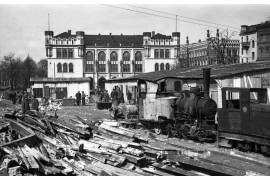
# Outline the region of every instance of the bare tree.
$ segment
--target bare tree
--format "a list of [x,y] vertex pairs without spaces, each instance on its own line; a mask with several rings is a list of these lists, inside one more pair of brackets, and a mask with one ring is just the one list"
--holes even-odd
[[9,54],[3,57],[1,64],[1,70],[3,71],[2,75],[4,75],[8,82],[12,90],[14,87],[14,83],[18,73],[20,62],[21,64],[21,58],[19,57],[15,57],[15,54],[13,53],[9,53]]
[[207,32],[207,41],[209,45],[208,52],[208,56],[211,57],[216,57],[217,64],[228,64],[235,63],[235,60],[238,59],[239,53],[239,48],[238,46],[238,51],[236,50],[237,48],[236,46],[234,51],[234,47],[231,46],[231,43],[232,37],[236,35],[236,33],[235,31],[229,34],[229,32],[227,29],[220,33],[218,28],[217,30],[216,35],[216,36],[217,37],[211,37],[208,29]]

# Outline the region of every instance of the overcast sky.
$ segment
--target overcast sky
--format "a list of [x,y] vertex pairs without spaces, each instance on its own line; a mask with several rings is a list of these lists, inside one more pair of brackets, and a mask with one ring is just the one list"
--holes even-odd
[[[21,5],[17,4],[12,5],[4,4],[0,4],[0,58],[12,51],[24,58],[29,54],[34,60],[38,61],[43,58],[46,58],[45,53],[45,48],[44,31],[48,30],[48,13],[50,13],[50,29],[54,32],[54,36],[71,29],[73,34],[77,31],[83,31],[87,34],[91,35],[100,34],[120,34],[129,35],[133,34],[140,35],[144,32],[154,31],[162,34],[169,35],[176,30],[176,21],[174,20],[136,12],[97,4],[49,4],[45,5],[39,4],[25,4]],[[267,20],[270,16],[270,4],[251,5],[241,4],[230,4],[220,5],[206,4],[202,5],[194,4],[187,5],[181,4],[134,4],[132,5],[178,15],[233,27],[240,29],[241,25],[251,25],[260,23]],[[181,43],[185,43],[186,36],[189,36],[190,43],[198,42],[198,39],[204,40],[206,37],[206,31],[209,27],[211,35],[215,35],[215,27],[224,28],[223,26],[211,24],[180,17],[177,19],[208,25],[204,26],[178,21],[177,29],[181,34]],[[121,8],[130,9],[141,11],[171,18],[175,18],[175,15],[164,14],[144,9],[137,8],[121,4],[112,4]],[[235,30],[239,35],[239,30],[228,27],[231,30]],[[239,38],[237,35],[235,38]]]

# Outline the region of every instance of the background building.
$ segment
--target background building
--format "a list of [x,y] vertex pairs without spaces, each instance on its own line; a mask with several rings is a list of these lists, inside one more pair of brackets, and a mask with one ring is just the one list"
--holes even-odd
[[61,99],[65,97],[74,97],[78,91],[83,91],[89,95],[96,87],[105,88],[105,80],[130,76],[146,72],[150,72],[155,70],[167,70],[174,64],[179,52],[180,38],[180,33],[172,33],[172,36],[168,36],[147,32],[142,35],[94,35],[87,35],[82,31],[78,31],[73,35],[70,30],[67,31],[55,36],[53,31],[45,31],[45,39],[46,55],[48,59],[48,78],[31,78],[33,91],[41,97],[51,97],[57,99]]
[[151,32],[144,32],[143,35],[143,42],[145,61],[144,72],[160,71],[165,70],[169,70],[176,62],[178,58],[180,49],[180,32],[174,32],[173,31],[172,36],[168,36],[160,34],[156,34],[155,34],[154,30],[151,35]]
[[257,50],[258,58],[257,56],[258,61],[266,61],[270,60],[270,21],[267,21],[267,22],[260,24],[257,28],[257,40],[258,38],[257,45]]
[[239,61],[239,40],[231,39],[221,39],[219,42],[213,38],[211,40],[207,40],[203,41],[199,40],[197,43],[187,44],[181,45],[180,56],[180,63],[183,67],[192,66],[203,66],[215,64],[229,64],[238,63]]

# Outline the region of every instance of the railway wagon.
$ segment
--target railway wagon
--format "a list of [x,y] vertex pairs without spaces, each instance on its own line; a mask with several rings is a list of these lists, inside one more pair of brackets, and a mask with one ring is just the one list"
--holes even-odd
[[249,151],[249,150],[253,150],[256,152],[260,152],[270,154],[270,105],[266,104],[267,102],[267,89],[263,88],[227,88],[222,88],[222,108],[218,112],[218,140],[219,146],[234,147]]

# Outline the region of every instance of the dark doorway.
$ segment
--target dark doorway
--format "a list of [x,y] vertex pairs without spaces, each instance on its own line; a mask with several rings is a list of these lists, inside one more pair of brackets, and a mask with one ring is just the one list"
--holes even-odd
[[102,91],[103,90],[105,89],[105,83],[106,79],[103,77],[101,77],[98,81],[98,85]]

